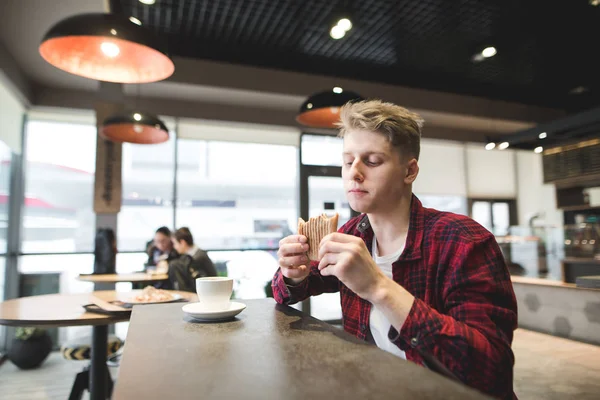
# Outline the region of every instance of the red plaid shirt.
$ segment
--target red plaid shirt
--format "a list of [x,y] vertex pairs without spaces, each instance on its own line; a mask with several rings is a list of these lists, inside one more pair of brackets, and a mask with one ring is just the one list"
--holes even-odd
[[[513,373],[514,357],[511,347],[513,332],[517,325],[517,305],[510,277],[503,256],[493,235],[470,218],[423,207],[420,201],[413,194],[409,229],[404,251],[393,265],[393,279],[416,298],[400,333],[392,326],[388,335],[390,340],[406,353],[407,359],[420,364],[424,362],[422,354],[431,354],[464,383],[481,391],[503,399],[517,398],[513,392]],[[279,269],[276,273],[272,285],[275,300],[281,304],[291,304],[322,293],[340,292],[344,330],[363,340],[372,341],[369,325],[371,303],[359,297],[333,276],[323,277],[317,269],[318,263],[312,263],[309,277],[297,286],[287,286]],[[374,233],[365,214],[349,220],[339,231],[362,238],[371,252]]]

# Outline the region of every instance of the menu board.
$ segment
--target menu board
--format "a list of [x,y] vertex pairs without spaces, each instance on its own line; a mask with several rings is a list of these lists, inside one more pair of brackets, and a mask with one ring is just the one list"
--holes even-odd
[[544,183],[550,183],[562,180],[576,178],[580,179],[589,176],[600,175],[600,139],[595,139],[572,145],[557,147],[545,151],[543,155],[543,161]]

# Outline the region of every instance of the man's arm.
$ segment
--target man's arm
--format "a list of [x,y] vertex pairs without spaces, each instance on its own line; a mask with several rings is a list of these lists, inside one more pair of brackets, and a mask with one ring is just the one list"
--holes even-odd
[[212,277],[217,276],[217,272],[213,262],[208,255],[204,250],[199,249],[193,261],[193,267],[192,278],[194,279],[204,277]]
[[334,293],[339,291],[339,280],[335,277],[331,276],[325,277],[321,275],[317,267],[319,262],[312,262],[310,266],[310,273],[303,281],[296,285],[286,282],[286,278],[283,275],[280,267],[276,272],[272,281],[272,286],[274,299],[279,303],[289,305],[302,301],[311,296],[315,296],[324,293]]
[[505,399],[513,398],[512,386],[514,357],[511,347],[513,332],[517,325],[517,305],[511,281],[501,251],[492,236],[487,239],[461,246],[453,246],[446,254],[455,253],[448,262],[447,269],[439,288],[441,303],[437,310],[419,299],[415,299],[406,315],[405,289],[389,279],[373,300],[393,325],[388,338],[408,354],[412,348],[421,354],[431,354],[463,382],[484,392]]

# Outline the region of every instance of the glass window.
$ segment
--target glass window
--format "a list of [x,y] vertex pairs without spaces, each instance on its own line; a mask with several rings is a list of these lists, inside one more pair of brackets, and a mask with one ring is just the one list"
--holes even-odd
[[[332,177],[308,176],[309,202],[309,216],[314,217],[322,214],[333,215],[336,211],[339,215],[338,228],[347,222],[351,216],[351,210],[344,191],[342,178]],[[297,231],[297,224],[294,224],[293,229]]]
[[6,262],[6,258],[4,257],[0,257],[0,301],[4,301],[4,295],[5,273],[6,269],[5,268]]
[[317,135],[303,135],[301,140],[302,162],[305,165],[334,166],[342,166],[343,139],[335,136]]
[[479,223],[484,227],[490,231],[492,231],[491,210],[491,203],[487,201],[475,201],[472,205],[472,218]]
[[468,215],[467,199],[461,196],[443,195],[420,195],[417,193],[415,193],[419,199],[422,203],[424,207],[431,208],[442,211],[452,212],[457,214]]
[[175,143],[175,133],[171,132],[170,139],[164,143],[148,145],[123,143],[122,190],[122,205],[118,217],[117,230],[118,250],[123,251],[134,251],[145,250],[147,242],[152,239],[157,228],[162,226],[173,227],[173,183],[175,159],[174,149]]
[[25,184],[25,196],[23,212],[22,249],[23,253],[40,252],[72,252],[93,251],[93,245],[95,221],[93,209],[93,200],[96,142],[96,127],[92,125],[41,121],[32,120],[27,122],[25,151],[26,159]]
[[4,142],[0,141],[0,254],[6,254],[6,243],[8,227],[10,184],[10,174],[12,158],[12,154],[11,150]]
[[220,142],[180,139],[178,143],[177,202],[176,225],[189,227],[198,245],[206,249],[242,249],[277,248],[279,239],[290,234],[297,223],[297,148],[293,146],[229,142]]
[[253,250],[251,251],[209,251],[208,254],[215,265],[218,275],[228,276],[234,279],[234,297],[237,299],[246,299],[267,298],[267,290],[273,277],[279,266],[278,265],[276,251],[269,251]]
[[494,228],[494,235],[501,236],[508,235],[509,232],[510,220],[509,204],[505,202],[494,202],[492,205],[492,216]]

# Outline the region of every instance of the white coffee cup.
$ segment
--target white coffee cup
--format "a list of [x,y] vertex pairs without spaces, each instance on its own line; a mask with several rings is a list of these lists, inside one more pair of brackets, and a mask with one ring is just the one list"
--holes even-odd
[[196,279],[196,292],[198,296],[200,304],[204,305],[210,309],[220,310],[225,309],[229,306],[230,300],[233,290],[233,279],[228,277],[204,277]]

